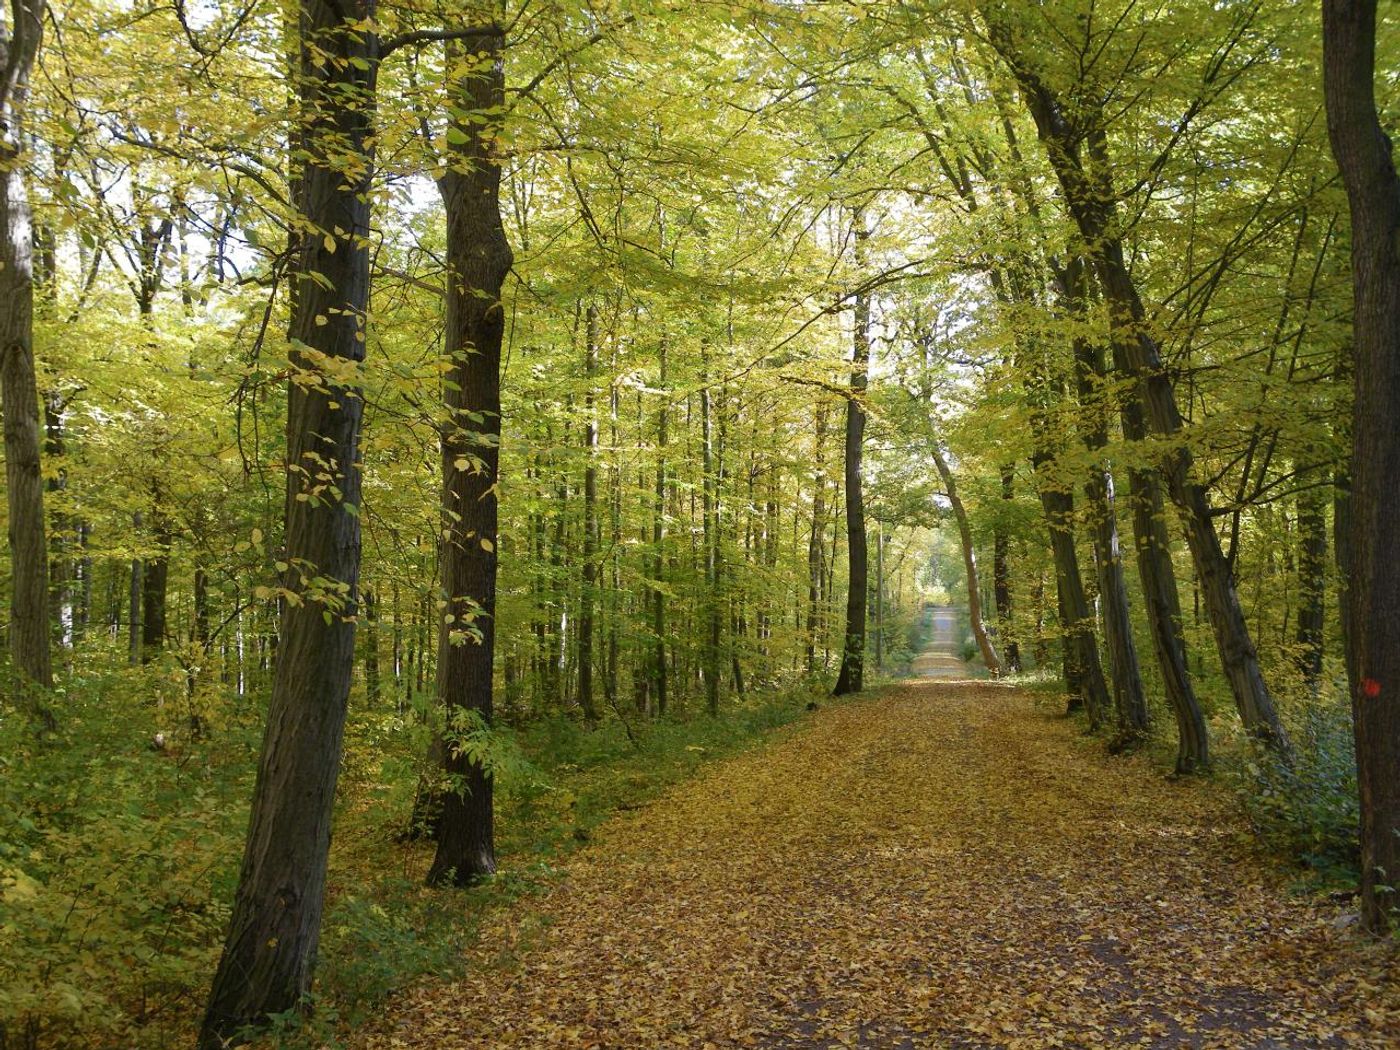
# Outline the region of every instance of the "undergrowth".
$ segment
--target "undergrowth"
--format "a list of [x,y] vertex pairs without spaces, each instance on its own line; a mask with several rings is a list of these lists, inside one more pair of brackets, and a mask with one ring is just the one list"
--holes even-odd
[[[204,698],[206,736],[191,738],[189,711],[173,679],[139,668],[67,682],[54,699],[61,729],[41,739],[18,713],[0,707],[0,1041],[0,1050],[120,1047],[138,1049],[190,1044],[220,950],[242,849],[262,714],[251,699]],[[726,704],[722,717],[616,718],[591,731],[562,716],[490,734],[497,775],[499,877],[465,893],[423,888],[431,845],[404,839],[430,727],[413,709],[373,708],[357,701],[347,739],[311,1025],[297,1015],[281,1018],[268,1045],[327,1045],[341,1026],[361,1022],[395,991],[425,974],[454,974],[485,910],[551,884],[555,864],[619,808],[636,807],[715,757],[732,753],[803,714],[817,687],[797,686]]]

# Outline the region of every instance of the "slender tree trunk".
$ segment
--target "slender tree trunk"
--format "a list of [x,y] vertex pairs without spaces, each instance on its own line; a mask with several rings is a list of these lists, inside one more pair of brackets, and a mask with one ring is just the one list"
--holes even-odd
[[10,24],[0,24],[0,199],[0,409],[3,419],[11,580],[8,648],[14,669],[30,687],[25,689],[24,705],[51,725],[53,717],[41,696],[52,684],[47,556],[40,451],[40,421],[33,341],[33,234],[23,168],[24,111],[30,75],[41,41],[45,6],[43,0],[12,0]]
[[828,405],[824,400],[816,405],[814,442],[815,454],[811,523],[808,546],[808,597],[806,609],[805,635],[806,639],[805,668],[809,676],[815,672],[817,640],[823,621],[824,590],[823,585],[825,557],[823,547],[826,512],[825,448],[826,443]]
[[248,836],[229,928],[199,1039],[200,1050],[221,1050],[249,1026],[264,1026],[270,1015],[301,1007],[311,983],[321,924],[332,812],[353,663],[360,543],[360,393],[343,378],[364,360],[370,276],[369,262],[373,111],[378,55],[371,0],[302,0],[300,63],[296,81],[303,101],[302,176],[297,201],[310,236],[299,239],[298,273],[319,273],[323,280],[303,280],[290,321],[291,365],[310,382],[288,382],[285,560],[291,565],[281,584],[298,597],[282,610],[280,646],[254,792]]
[[1400,464],[1400,431],[1392,419],[1400,393],[1400,189],[1390,143],[1379,120],[1375,96],[1376,0],[1323,0],[1324,87],[1330,140],[1348,195],[1351,217],[1355,363],[1348,564],[1349,655],[1361,815],[1361,881],[1363,921],[1368,929],[1380,934],[1396,928],[1400,881],[1400,534],[1394,525],[1400,515],[1400,488],[1394,483]]
[[[153,662],[162,651],[167,631],[167,607],[169,568],[169,553],[172,541],[172,536],[168,521],[158,506],[152,513],[153,535],[156,555],[144,563],[141,575],[141,636],[140,659],[143,664]],[[157,501],[162,497],[158,489],[154,495]]]
[[957,489],[956,481],[943,450],[935,437],[930,448],[958,529],[964,565],[970,624],[985,666],[992,677],[1001,677],[1003,670],[1000,659],[986,629],[981,602],[981,585],[970,521]]
[[[1010,566],[1009,524],[1004,513],[998,515],[994,530],[994,552],[993,571],[995,604],[997,617],[998,637],[1002,643],[1005,667],[1008,673],[1020,673],[1022,668],[1019,646],[1014,634]],[[1001,467],[1001,498],[1008,509],[1014,497],[1014,468],[1008,464]]]
[[[609,383],[609,419],[610,431],[608,512],[609,516],[608,575],[607,593],[605,602],[607,647],[604,681],[604,695],[610,707],[618,711],[621,611],[620,604],[622,599],[620,558],[622,549],[622,472],[619,460],[619,389],[616,381]],[[616,349],[614,344],[610,371],[616,376]]]
[[[868,573],[868,556],[862,483],[863,440],[866,418],[862,399],[867,388],[871,348],[869,331],[871,307],[868,293],[861,291],[855,297],[851,388],[846,403],[844,470],[848,560],[848,586],[842,663],[833,694],[837,696],[861,691],[864,683]],[[858,210],[855,219],[856,267],[861,268],[864,262],[863,244],[868,235],[863,216]]]
[[665,563],[668,418],[669,412],[667,384],[667,342],[663,335],[658,348],[658,386],[660,394],[657,423],[657,457],[653,495],[651,542],[653,548],[652,567],[653,577],[657,584],[651,592],[651,615],[652,645],[651,676],[655,714],[660,717],[666,714],[668,703],[668,682],[666,648],[666,603],[664,591]]
[[500,377],[505,316],[500,294],[513,260],[499,211],[500,161],[495,147],[498,129],[491,118],[504,106],[504,35],[488,31],[447,49],[447,68],[466,65],[471,69],[454,87],[448,106],[457,135],[449,135],[448,169],[438,181],[446,213],[448,285],[444,345],[449,364],[443,391],[447,417],[441,432],[442,483],[441,570],[444,613],[440,629],[436,681],[439,703],[445,708],[447,727],[443,767],[452,784],[442,797],[435,825],[437,848],[427,882],[465,884],[495,872],[493,791],[490,772],[464,743],[463,736],[491,725],[493,714],[493,663],[495,647],[498,526],[497,489],[501,435]]
[[[128,663],[133,666],[139,664],[141,660],[143,635],[142,620],[144,585],[144,560],[134,557],[130,563],[128,598]],[[139,534],[144,524],[144,515],[138,511],[133,514],[133,539],[139,540]]]
[[363,632],[363,663],[367,702],[372,706],[377,703],[381,690],[381,680],[379,660],[379,628],[378,600],[375,591],[367,587],[363,587],[361,596],[364,612],[365,628]]
[[884,562],[886,539],[883,530],[883,522],[877,523],[875,585],[873,589],[875,603],[874,626],[875,654],[875,668],[878,673],[883,671],[885,660],[885,636],[884,631],[885,609],[885,569]]
[[1083,584],[1075,543],[1073,497],[1068,489],[1059,488],[1051,475],[1053,460],[1043,453],[1038,453],[1035,464],[1039,482],[1039,494],[1048,525],[1057,578],[1060,607],[1061,629],[1064,633],[1066,661],[1066,683],[1071,695],[1071,709],[1081,702],[1088,713],[1091,729],[1097,730],[1103,726],[1111,703],[1108,688],[1104,677],[1093,627],[1094,622]]
[[579,670],[578,699],[585,720],[590,724],[597,724],[599,715],[593,691],[595,616],[598,572],[597,461],[599,437],[595,388],[598,360],[598,332],[596,307],[591,303],[586,307],[585,370],[587,386],[585,397],[585,465],[583,495],[582,583],[578,629],[578,654]]
[[[1131,506],[1138,570],[1150,631],[1167,698],[1177,724],[1178,746],[1176,773],[1184,775],[1204,770],[1210,767],[1209,736],[1200,704],[1195,694],[1186,653],[1181,606],[1172,557],[1160,476],[1150,469],[1129,468]],[[1147,431],[1136,389],[1128,390],[1119,408],[1124,436],[1130,443],[1145,440]]]
[[[1180,513],[1225,673],[1245,728],[1264,745],[1289,758],[1292,749],[1261,672],[1257,654],[1239,602],[1234,577],[1216,536],[1206,487],[1193,479],[1193,455],[1180,437],[1183,425],[1171,378],[1162,362],[1159,344],[1148,328],[1145,311],[1123,252],[1116,194],[1101,112],[1081,105],[1068,114],[1054,88],[1042,80],[1031,57],[1031,50],[998,6],[983,6],[992,44],[1008,63],[1019,84],[1059,182],[1067,208],[1078,229],[1106,300],[1115,368],[1138,383],[1148,425],[1154,434],[1173,440],[1160,465],[1171,497]],[[1082,153],[1087,142],[1087,164]]]
[[[1113,478],[1107,462],[1095,462],[1085,483],[1085,494],[1092,517],[1094,554],[1102,603],[1103,628],[1108,650],[1118,737],[1116,746],[1125,747],[1135,744],[1148,733],[1148,711],[1134,639],[1120,549]],[[1108,443],[1108,416],[1103,391],[1107,375],[1102,350],[1082,335],[1073,338],[1078,398],[1081,406],[1081,436],[1086,449],[1098,460],[1104,460]],[[1075,257],[1056,273],[1058,291],[1065,313],[1083,325],[1087,302],[1087,277],[1084,259]]]
[[707,708],[712,717],[718,715],[720,704],[721,611],[719,593],[717,503],[713,409],[706,356],[702,374],[702,388],[700,392],[702,457],[702,536],[704,567],[707,591],[705,601],[706,629],[705,657],[703,671]]
[[[50,619],[54,642],[61,650],[71,648],[73,562],[69,548],[72,542],[72,533],[65,515],[50,509],[49,561]],[[64,413],[65,404],[59,392],[50,390],[43,397],[43,418],[44,436],[42,456],[49,460],[51,473],[45,484],[47,495],[57,498],[67,489],[66,471],[63,466],[66,450]],[[53,294],[52,259],[53,247],[51,243],[44,249],[49,258],[47,265],[50,275],[47,280],[45,298],[51,307]]]
[[[1318,484],[1298,493],[1297,526],[1299,535],[1298,566],[1299,593],[1295,641],[1297,646],[1297,666],[1311,692],[1317,693],[1321,685],[1324,650],[1325,602],[1328,550],[1326,526],[1327,490]],[[1310,476],[1315,482],[1317,472]]]

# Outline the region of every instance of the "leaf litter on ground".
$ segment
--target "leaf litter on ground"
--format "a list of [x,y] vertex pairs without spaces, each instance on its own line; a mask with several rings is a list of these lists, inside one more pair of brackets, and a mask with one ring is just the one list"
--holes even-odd
[[1100,1047],[1301,1048],[1400,1046],[1400,966],[1394,948],[1368,941],[1347,924],[1337,903],[1292,894],[1278,860],[1262,855],[1226,794],[1210,781],[1164,779],[1141,758],[1113,758],[1078,745],[1074,723],[1045,713],[1022,691],[995,683],[927,682],[899,685],[855,704],[828,707],[770,746],[723,761],[643,807],[602,825],[551,891],[488,916],[464,978],[419,986],[351,1041],[354,1050],[490,1048],[981,1048]]

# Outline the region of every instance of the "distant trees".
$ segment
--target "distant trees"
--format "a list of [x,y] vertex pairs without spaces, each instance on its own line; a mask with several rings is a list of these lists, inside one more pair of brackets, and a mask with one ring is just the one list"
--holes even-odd
[[239,887],[201,1038],[211,1048],[308,1000],[324,904],[333,805],[343,756],[354,798],[384,789],[383,823],[401,831],[415,782],[432,854],[406,845],[413,877],[464,886],[496,870],[495,822],[520,739],[607,741],[611,726],[643,743],[653,722],[729,716],[753,694],[799,686],[855,693],[915,655],[924,603],[965,598],[980,662],[993,674],[1056,666],[1068,706],[1113,750],[1174,728],[1178,774],[1240,760],[1293,786],[1316,764],[1343,785],[1351,768],[1330,743],[1355,730],[1367,926],[1393,925],[1397,814],[1395,570],[1387,524],[1397,370],[1397,187],[1379,83],[1394,81],[1394,56],[1377,53],[1374,3],[1326,0],[1327,125],[1352,211],[1348,224],[1318,114],[1317,33],[1286,4],[955,2],[944,5],[709,5],[615,17],[592,5],[252,5],[156,6],[124,20],[104,4],[9,0],[0,31],[0,367],[6,472],[6,677],[42,724],[60,725],[44,692],[54,676],[132,730],[142,754],[229,757],[246,726],[264,730]]

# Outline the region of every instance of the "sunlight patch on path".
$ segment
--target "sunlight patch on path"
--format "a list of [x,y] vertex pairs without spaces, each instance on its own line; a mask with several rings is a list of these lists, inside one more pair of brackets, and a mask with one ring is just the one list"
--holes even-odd
[[1395,957],[1335,927],[1337,912],[1286,894],[1282,874],[1263,863],[1217,785],[1164,780],[1139,759],[1111,759],[1016,690],[999,684],[926,682],[895,687],[872,699],[827,708],[768,747],[724,762],[641,809],[606,824],[552,892],[494,917],[466,979],[420,988],[353,1047],[517,1048],[903,1047],[1392,1047],[1400,1044],[1400,998]]

